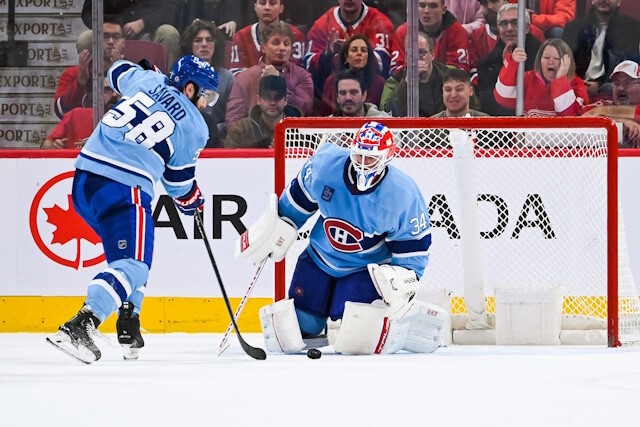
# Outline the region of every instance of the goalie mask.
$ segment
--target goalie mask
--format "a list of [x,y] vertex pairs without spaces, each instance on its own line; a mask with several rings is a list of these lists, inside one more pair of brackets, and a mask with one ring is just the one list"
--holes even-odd
[[380,123],[373,121],[363,125],[357,133],[351,146],[351,150],[350,159],[356,173],[357,190],[361,191],[365,191],[371,187],[382,173],[395,154],[395,147],[392,135],[388,128]]

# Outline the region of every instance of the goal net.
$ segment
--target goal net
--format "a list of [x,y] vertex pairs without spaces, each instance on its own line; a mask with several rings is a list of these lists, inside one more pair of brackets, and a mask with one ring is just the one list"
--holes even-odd
[[[617,186],[617,131],[615,125],[606,119],[560,118],[490,118],[428,119],[386,118],[381,120],[393,133],[398,152],[392,164],[412,177],[419,187],[427,204],[432,230],[432,243],[429,263],[421,280],[422,289],[445,289],[453,318],[465,315],[480,297],[481,309],[490,315],[495,312],[494,290],[504,286],[530,288],[556,286],[562,290],[562,324],[564,329],[605,330],[609,346],[640,341],[640,303],[629,265],[622,217],[618,207]],[[315,118],[285,120],[276,128],[276,193],[280,193],[320,145],[328,143],[348,147],[356,132],[366,121],[362,119]],[[308,244],[308,233],[317,219],[317,214],[299,232],[299,239],[276,269],[276,299],[284,298],[298,257]],[[455,134],[467,142],[467,158],[455,143]],[[470,280],[485,293],[479,297],[468,292]],[[469,194],[473,202],[464,204]]]

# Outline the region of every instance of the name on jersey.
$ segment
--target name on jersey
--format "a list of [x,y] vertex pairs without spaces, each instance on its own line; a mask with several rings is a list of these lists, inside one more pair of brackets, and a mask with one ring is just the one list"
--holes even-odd
[[164,106],[167,112],[176,120],[180,120],[186,116],[186,112],[180,103],[176,99],[173,93],[169,91],[167,86],[163,84],[158,84],[153,90],[149,92],[149,95],[157,101],[160,105]]

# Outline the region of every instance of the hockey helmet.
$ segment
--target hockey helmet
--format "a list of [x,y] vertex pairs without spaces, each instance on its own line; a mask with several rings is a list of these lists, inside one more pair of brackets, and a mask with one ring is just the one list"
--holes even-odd
[[393,137],[389,129],[381,123],[372,121],[363,125],[356,134],[351,147],[350,159],[356,173],[356,180],[358,191],[364,191],[370,188],[375,182],[377,177],[382,174],[388,164],[394,156],[396,148],[393,141]]
[[216,71],[208,62],[193,55],[186,55],[178,60],[174,65],[170,73],[169,80],[170,84],[181,90],[190,82],[194,83],[198,88],[198,95],[204,97],[208,106],[213,106],[219,97],[216,91],[218,87],[218,77]]

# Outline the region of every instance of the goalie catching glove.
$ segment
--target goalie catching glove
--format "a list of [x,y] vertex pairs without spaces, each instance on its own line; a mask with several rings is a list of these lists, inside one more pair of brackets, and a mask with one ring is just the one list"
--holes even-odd
[[200,190],[195,180],[190,191],[185,195],[179,198],[175,198],[174,202],[178,208],[182,213],[186,215],[193,216],[196,209],[200,212],[203,212],[204,199]]
[[297,229],[292,225],[281,218],[278,214],[278,198],[276,194],[272,194],[266,211],[257,222],[250,226],[237,240],[235,246],[235,257],[250,260],[255,264],[261,262],[265,257],[269,256],[276,262],[281,261],[285,256],[289,248],[297,238]]
[[418,279],[416,273],[412,270],[399,266],[369,264],[367,268],[376,290],[381,297],[383,301],[389,308],[389,319],[395,319],[401,317],[410,309],[413,304],[414,298],[418,289]]

